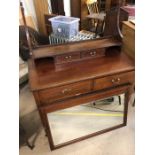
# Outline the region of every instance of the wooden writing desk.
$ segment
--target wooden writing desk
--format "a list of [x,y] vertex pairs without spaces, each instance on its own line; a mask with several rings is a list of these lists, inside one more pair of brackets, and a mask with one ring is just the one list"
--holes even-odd
[[[127,115],[128,103],[131,89],[134,82],[134,62],[124,53],[120,51],[120,42],[111,39],[107,40],[99,40],[63,45],[53,46],[41,48],[34,50],[34,57],[42,59],[36,59],[34,66],[32,59],[29,62],[29,80],[31,89],[33,92],[36,101],[43,125],[47,134],[49,141],[51,150],[88,138],[126,125],[127,121]],[[124,114],[123,123],[119,125],[90,134],[56,146],[54,145],[47,118],[47,113],[66,108],[71,107],[85,103],[90,102],[120,94],[121,93],[125,93],[125,99]],[[46,57],[43,58],[42,50]]]

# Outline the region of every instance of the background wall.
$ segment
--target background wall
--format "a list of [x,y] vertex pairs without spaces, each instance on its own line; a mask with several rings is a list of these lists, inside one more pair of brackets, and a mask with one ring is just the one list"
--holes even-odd
[[67,16],[71,16],[71,8],[70,10],[71,6],[71,2],[70,1],[72,0],[63,0],[64,2],[64,7],[65,15]]
[[[38,30],[38,24],[36,14],[33,0],[21,0],[21,1],[23,4],[24,9],[24,13],[26,18],[27,25],[37,30]],[[19,8],[19,24],[22,25],[23,25],[23,20],[21,15],[21,11]]]

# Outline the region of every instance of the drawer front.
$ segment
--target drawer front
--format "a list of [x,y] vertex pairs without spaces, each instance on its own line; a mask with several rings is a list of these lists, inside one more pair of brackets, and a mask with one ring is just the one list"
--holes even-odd
[[103,56],[105,55],[105,49],[94,49],[96,50],[85,51],[81,53],[83,59],[84,58],[91,58]]
[[129,72],[115,75],[109,76],[103,78],[95,79],[94,84],[94,90],[98,90],[110,87],[116,86],[127,83],[133,83],[134,81],[134,70],[133,72]]
[[60,55],[55,57],[55,62],[58,64],[69,62],[74,61],[80,59],[80,52],[75,52],[77,53],[66,54]]
[[92,81],[90,80],[88,81],[80,82],[76,83],[63,86],[58,87],[45,90],[42,90],[38,92],[39,97],[41,102],[46,102],[44,103],[49,102],[47,103],[51,102],[61,99],[62,99],[73,96],[78,96],[78,95],[86,93],[91,91]]

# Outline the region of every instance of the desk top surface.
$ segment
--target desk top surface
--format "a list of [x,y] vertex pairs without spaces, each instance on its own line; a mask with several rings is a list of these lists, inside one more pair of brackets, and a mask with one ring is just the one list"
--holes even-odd
[[55,70],[55,67],[52,59],[50,58],[41,59],[36,61],[36,65],[34,66],[31,59],[30,61],[29,59],[29,80],[30,86],[32,91],[38,90],[55,87],[64,85],[72,83],[90,79],[107,76],[109,75],[132,71],[134,70],[134,62],[123,52],[120,53],[116,52],[109,52],[106,57],[92,59],[69,64],[70,66],[65,68],[65,67],[61,70]]

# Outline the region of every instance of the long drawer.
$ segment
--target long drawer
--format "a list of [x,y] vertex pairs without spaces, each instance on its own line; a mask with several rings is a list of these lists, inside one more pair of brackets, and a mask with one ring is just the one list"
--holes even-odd
[[127,83],[132,83],[134,80],[134,71],[130,72],[124,73],[114,75],[101,78],[95,79],[94,82],[94,90],[98,90],[102,89],[116,86]]
[[86,93],[91,91],[92,84],[91,80],[86,81],[80,82],[79,82],[72,84],[67,85],[54,88],[52,88],[44,90],[39,91],[38,93],[41,103],[47,103],[62,99],[63,99],[74,96],[78,96],[78,95]]

